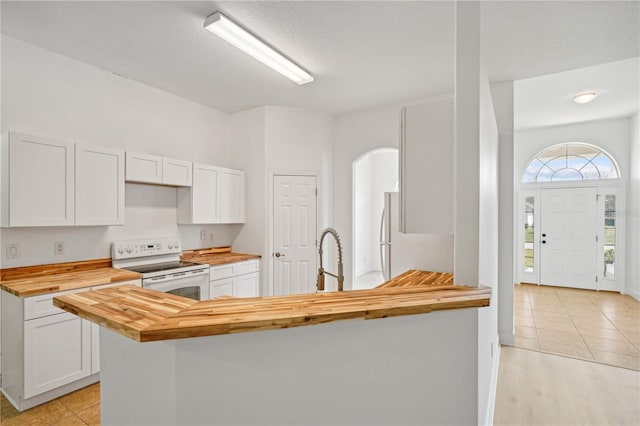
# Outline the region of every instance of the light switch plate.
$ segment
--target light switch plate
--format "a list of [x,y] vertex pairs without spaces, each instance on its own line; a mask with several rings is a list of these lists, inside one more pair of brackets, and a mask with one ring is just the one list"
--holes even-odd
[[18,243],[14,243],[12,244],[7,244],[6,247],[6,255],[7,259],[17,259],[21,257],[20,244]]

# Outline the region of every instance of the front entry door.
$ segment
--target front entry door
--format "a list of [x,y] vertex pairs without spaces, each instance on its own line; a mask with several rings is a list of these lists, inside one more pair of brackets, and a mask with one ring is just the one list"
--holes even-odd
[[283,295],[316,292],[316,233],[317,229],[316,216],[317,193],[316,176],[289,176],[275,175],[273,185],[274,190],[273,256],[273,281],[274,295]]
[[541,221],[540,244],[541,251],[540,268],[540,284],[587,289],[596,289],[596,220],[597,204],[595,188],[569,188],[567,189],[546,189],[541,191]]

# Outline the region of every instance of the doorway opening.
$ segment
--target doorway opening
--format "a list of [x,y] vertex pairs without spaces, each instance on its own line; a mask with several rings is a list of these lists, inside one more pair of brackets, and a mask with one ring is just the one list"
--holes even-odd
[[353,238],[353,263],[352,267],[353,275],[353,289],[359,289],[372,288],[384,282],[382,270],[383,261],[381,257],[381,230],[384,205],[384,192],[396,192],[397,188],[399,175],[398,166],[398,149],[383,148],[370,151],[360,157],[353,162],[353,216],[352,220]]

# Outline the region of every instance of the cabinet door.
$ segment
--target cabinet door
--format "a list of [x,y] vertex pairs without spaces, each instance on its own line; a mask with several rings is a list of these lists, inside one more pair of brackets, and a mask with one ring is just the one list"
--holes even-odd
[[3,204],[8,203],[8,217],[3,217],[3,226],[53,226],[74,224],[74,143],[27,135],[11,132],[8,137],[8,146],[3,147],[3,168],[8,168],[8,181],[3,192]]
[[124,202],[125,158],[124,151],[115,149],[77,144],[76,149],[76,174],[75,178],[76,192],[76,225],[124,225]]
[[431,234],[453,234],[453,206],[455,190],[453,183],[453,102],[450,98],[424,104],[408,106],[402,109],[400,166],[400,231],[406,233]]
[[234,290],[234,296],[239,297],[255,297],[259,296],[259,273],[250,273],[252,274],[243,275],[235,277]]
[[220,223],[245,223],[245,174],[243,171],[227,169],[221,169],[220,174],[219,194],[220,214]]
[[219,168],[212,166],[201,164],[194,164],[194,171],[192,193],[192,213],[193,223],[213,223],[217,222],[219,216],[218,209],[218,196]]
[[28,398],[89,376],[91,371],[91,323],[69,313],[63,313],[24,322],[24,363],[24,371],[25,381],[24,398]]
[[210,282],[210,297],[213,298],[224,295],[229,296],[234,296],[233,286],[234,288],[234,277],[213,281]]
[[158,156],[127,151],[126,154],[126,182],[133,182],[159,184],[163,184],[163,161],[162,157]]
[[188,161],[163,158],[163,184],[168,185],[190,187],[192,186],[192,173],[193,163]]

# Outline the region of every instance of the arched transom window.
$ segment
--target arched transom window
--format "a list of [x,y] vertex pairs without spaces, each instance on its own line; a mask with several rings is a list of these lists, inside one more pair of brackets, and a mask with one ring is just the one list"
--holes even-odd
[[535,182],[568,181],[610,179],[618,178],[620,174],[614,159],[604,151],[595,146],[583,143],[563,143],[543,150],[531,159],[527,166],[522,178],[523,183]]

